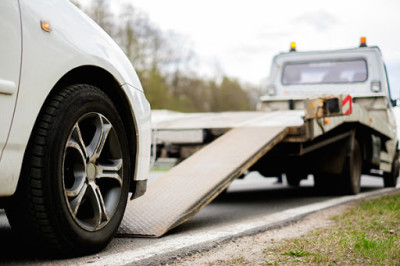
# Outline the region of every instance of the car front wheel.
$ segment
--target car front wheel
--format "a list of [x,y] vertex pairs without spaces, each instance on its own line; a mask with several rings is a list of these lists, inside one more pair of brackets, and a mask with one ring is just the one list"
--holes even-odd
[[111,99],[102,91],[95,86],[81,84],[66,87],[53,94],[46,102],[37,120],[27,148],[17,191],[6,207],[7,216],[13,229],[30,242],[62,255],[80,255],[99,251],[109,243],[119,226],[125,210],[129,188],[130,168],[130,157],[127,139],[122,121]]

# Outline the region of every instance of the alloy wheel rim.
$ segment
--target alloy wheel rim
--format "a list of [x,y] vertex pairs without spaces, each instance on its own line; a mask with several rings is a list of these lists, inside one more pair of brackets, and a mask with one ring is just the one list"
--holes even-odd
[[71,130],[64,149],[62,169],[62,180],[64,195],[70,214],[78,225],[82,228],[88,231],[98,231],[110,222],[116,210],[119,203],[123,184],[122,175],[123,168],[122,149],[118,137],[114,128],[108,119],[100,113],[90,113],[83,116],[76,122]]

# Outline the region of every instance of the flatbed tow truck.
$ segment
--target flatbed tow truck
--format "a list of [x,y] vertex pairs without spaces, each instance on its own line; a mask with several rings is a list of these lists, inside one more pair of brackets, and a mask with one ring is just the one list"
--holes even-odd
[[399,156],[396,123],[392,109],[397,104],[391,98],[385,65],[379,47],[367,47],[363,37],[359,48],[313,52],[297,52],[294,43],[290,52],[278,54],[273,60],[266,95],[261,98],[256,112],[184,113],[165,111],[153,111],[154,156],[160,154],[177,157],[180,162],[161,177],[150,184],[145,195],[128,204],[124,219],[119,230],[120,235],[159,237],[192,217],[229,186],[232,181],[243,176],[247,170],[256,170],[266,177],[278,177],[284,174],[290,186],[299,186],[301,180],[312,174],[316,189],[343,194],[357,194],[360,190],[361,173],[383,177],[385,187],[396,187],[399,171]]

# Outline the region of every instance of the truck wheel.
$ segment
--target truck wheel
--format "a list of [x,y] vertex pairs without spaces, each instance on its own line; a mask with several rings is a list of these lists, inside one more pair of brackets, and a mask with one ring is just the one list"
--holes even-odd
[[17,190],[6,207],[6,214],[13,229],[35,247],[54,253],[54,255],[80,255],[99,251],[109,243],[119,226],[125,210],[129,188],[130,168],[130,156],[127,139],[122,121],[110,98],[98,88],[90,85],[73,85],[60,90],[47,100],[37,120],[28,145]]
[[307,175],[299,173],[296,174],[292,173],[286,173],[286,179],[289,185],[290,186],[295,187],[299,187],[300,185],[301,180],[306,179],[307,179]]
[[384,187],[396,187],[397,183],[397,180],[399,176],[399,155],[397,151],[396,153],[392,163],[392,168],[390,173],[384,173],[383,177],[384,183]]
[[344,194],[355,195],[360,192],[360,186],[362,167],[362,160],[360,147],[357,140],[354,138],[354,146],[351,153],[347,155],[343,171],[341,175],[341,189]]
[[362,168],[362,163],[361,152],[360,147],[357,140],[354,138],[354,146],[352,152],[346,156],[346,158],[343,169],[341,174],[326,173],[322,173],[314,174],[314,186],[320,191],[331,194],[334,193],[354,195],[360,193],[360,184]]

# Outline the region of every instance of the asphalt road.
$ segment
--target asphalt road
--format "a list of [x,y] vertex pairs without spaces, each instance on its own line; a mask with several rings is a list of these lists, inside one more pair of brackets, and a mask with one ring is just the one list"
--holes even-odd
[[[266,179],[255,173],[251,173],[245,179],[236,181],[228,188],[227,192],[214,200],[192,219],[171,231],[166,235],[158,239],[148,238],[138,238],[116,237],[106,249],[100,253],[85,257],[55,261],[44,258],[38,258],[28,250],[22,250],[20,240],[15,237],[8,224],[4,212],[0,211],[0,237],[3,244],[0,255],[0,264],[30,264],[53,264],[62,265],[81,264],[102,265],[119,264],[127,260],[118,261],[126,254],[143,250],[143,261],[151,261],[150,251],[154,249],[154,254],[157,255],[157,248],[165,248],[170,251],[164,253],[163,257],[172,257],[181,254],[184,247],[191,245],[192,251],[198,238],[204,238],[204,233],[211,232],[221,232],[220,228],[226,228],[230,225],[235,226],[242,224],[250,224],[250,221],[256,221],[270,215],[279,214],[287,210],[322,202],[326,202],[339,197],[322,195],[314,190],[312,176],[307,180],[303,180],[300,188],[296,189],[288,187],[285,182],[281,184],[276,184],[274,179]],[[382,178],[363,176],[361,195],[376,191],[379,192],[383,186]],[[199,243],[198,248],[203,248]],[[217,241],[210,237],[211,241]],[[163,260],[162,255],[159,260]]]

